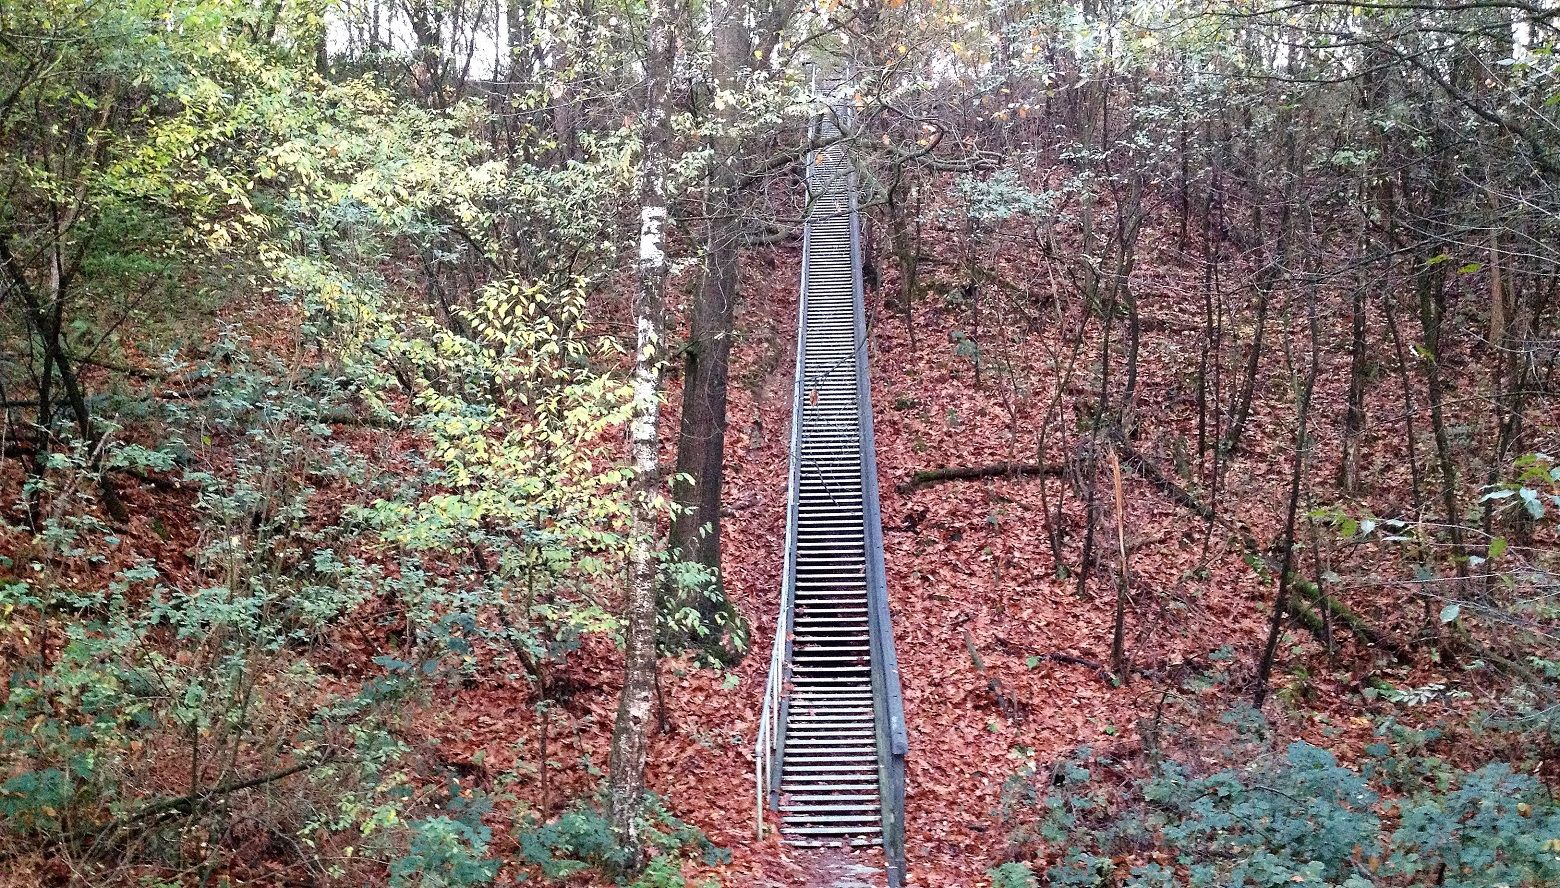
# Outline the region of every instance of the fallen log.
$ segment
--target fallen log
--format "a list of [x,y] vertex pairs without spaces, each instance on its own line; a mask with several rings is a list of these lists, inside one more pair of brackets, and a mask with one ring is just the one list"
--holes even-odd
[[1298,623],[1319,639],[1325,640],[1326,627],[1323,620],[1307,601],[1296,595],[1286,596],[1285,607],[1288,614]]
[[[1291,592],[1299,593],[1286,596],[1286,608],[1292,617],[1314,635],[1325,640],[1326,623],[1312,607],[1325,608],[1331,618],[1343,626],[1360,641],[1384,650],[1400,661],[1405,656],[1402,648],[1384,637],[1355,612],[1340,601],[1325,593],[1313,583],[1300,579],[1292,579]],[[1234,521],[1219,515],[1168,476],[1151,460],[1131,446],[1119,429],[1111,429],[1110,436],[1121,454],[1138,472],[1176,502],[1210,523],[1217,524],[1237,537],[1251,558],[1275,574],[1279,568],[1269,552],[1263,548],[1250,530]]]
[[1113,428],[1110,432],[1110,437],[1125,461],[1134,467],[1140,475],[1158,487],[1174,501],[1193,512],[1206,521],[1224,528],[1237,536],[1248,551],[1258,555],[1267,563],[1272,563],[1251,531],[1238,523],[1218,514],[1170,477],[1151,460],[1133,447],[1120,430]]
[[1320,609],[1325,609],[1332,621],[1347,628],[1357,639],[1392,653],[1395,657],[1402,658],[1403,652],[1397,645],[1382,636],[1354,611],[1337,599],[1326,594],[1313,583],[1309,581],[1296,579],[1292,583],[1293,590],[1298,592],[1312,605]]
[[1304,628],[1321,641],[1326,642],[1328,634],[1328,620],[1324,620],[1320,613],[1323,608],[1335,626],[1340,625],[1359,641],[1387,652],[1396,660],[1402,661],[1406,656],[1402,648],[1379,634],[1357,614],[1337,599],[1322,593],[1312,583],[1302,580],[1293,580],[1291,586],[1292,595],[1286,596],[1285,605],[1287,613]]
[[1038,661],[1045,661],[1081,667],[1096,673],[1102,680],[1108,683],[1113,681],[1111,670],[1103,664],[1083,657],[1063,653],[1047,652],[1032,652],[1028,655],[1033,657]]
[[896,486],[899,493],[909,493],[919,488],[945,482],[1000,477],[1035,476],[1044,475],[1048,476],[1061,474],[1061,466],[1054,466],[1015,462],[999,462],[987,465],[946,467],[915,471],[907,480]]

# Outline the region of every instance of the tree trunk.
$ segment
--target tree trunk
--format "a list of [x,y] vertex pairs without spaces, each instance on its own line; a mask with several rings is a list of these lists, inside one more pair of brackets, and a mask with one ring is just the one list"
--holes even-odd
[[46,305],[11,252],[9,233],[0,234],[0,266],[9,282],[8,289],[18,292],[25,313],[44,350],[43,372],[39,379],[38,424],[39,445],[35,453],[34,473],[41,478],[46,468],[52,433],[53,414],[51,384],[53,376],[57,373],[69,404],[76,418],[78,431],[87,453],[88,464],[96,476],[104,508],[113,519],[122,524],[129,520],[129,511],[103,468],[104,436],[87,407],[85,393],[65,348],[63,313],[67,283],[75,271],[66,271],[60,245],[65,226],[56,221],[49,280],[49,301]]
[[739,297],[742,221],[733,202],[738,194],[739,110],[735,97],[740,89],[739,72],[751,55],[751,39],[745,27],[744,6],[731,0],[722,0],[711,7],[713,47],[711,73],[717,100],[717,128],[710,139],[713,161],[706,194],[708,221],[704,274],[691,312],[689,344],[686,359],[674,496],[678,508],[669,543],[684,561],[700,564],[714,574],[713,582],[702,588],[686,590],[687,602],[698,614],[701,626],[680,640],[730,663],[739,660],[746,647],[746,631],[739,614],[726,596],[721,575],[720,529],[729,365],[736,305]]
[[1308,309],[1310,353],[1308,374],[1298,391],[1297,420],[1295,447],[1284,531],[1281,543],[1282,559],[1278,570],[1276,599],[1263,652],[1258,664],[1252,706],[1260,711],[1267,695],[1285,614],[1290,610],[1289,592],[1295,564],[1296,528],[1302,481],[1305,474],[1308,425],[1314,390],[1319,373],[1319,331],[1315,286],[1309,288]]
[[1233,454],[1238,446],[1250,413],[1262,359],[1265,326],[1269,309],[1271,290],[1278,276],[1277,258],[1258,273],[1256,287],[1255,325],[1245,368],[1231,409],[1229,425],[1221,445],[1224,454]]
[[518,104],[518,98],[524,90],[524,82],[528,73],[528,52],[532,43],[525,0],[506,0],[504,5],[506,42],[506,71],[507,83],[502,91],[505,102],[501,118],[508,149],[513,154],[517,148],[516,138],[521,127],[514,117]]
[[[1285,276],[1292,241],[1293,209],[1297,203],[1297,153],[1293,134],[1288,128],[1288,114],[1280,114],[1286,133],[1283,146],[1285,179],[1284,196],[1280,211],[1279,229],[1274,253],[1266,258],[1254,281],[1257,299],[1255,326],[1243,378],[1232,409],[1230,422],[1222,446],[1226,454],[1233,454],[1238,447],[1250,414],[1262,360],[1265,326],[1270,307],[1271,295],[1281,278]],[[1253,208],[1252,236],[1260,243],[1264,241],[1262,202],[1263,190],[1253,177],[1253,192],[1258,196]]]
[[1344,491],[1353,493],[1359,484],[1359,448],[1365,425],[1365,397],[1367,360],[1366,288],[1363,281],[1356,287],[1352,298],[1350,375],[1342,438],[1339,484]]
[[1099,520],[1097,512],[1099,465],[1098,443],[1107,414],[1112,349],[1111,338],[1115,302],[1106,305],[1100,351],[1100,383],[1090,435],[1087,477],[1079,480],[1086,485],[1084,511],[1085,525],[1075,594],[1080,597],[1087,595],[1087,584],[1094,558],[1095,530]]
[[663,300],[667,274],[665,226],[669,215],[670,90],[675,54],[676,0],[648,0],[645,99],[642,123],[640,186],[641,219],[634,312],[636,343],[630,436],[634,472],[629,543],[629,585],[626,605],[625,674],[610,751],[608,783],[609,815],[624,872],[637,871],[642,863],[641,812],[644,794],[644,777],[657,667],[657,515],[654,503],[660,492],[658,441],[662,351],[664,336]]
[[739,658],[744,646],[740,618],[725,595],[721,569],[721,513],[730,352],[732,343],[734,310],[738,295],[740,220],[724,215],[710,222],[706,272],[693,305],[686,361],[675,478],[672,489],[677,508],[669,545],[682,561],[700,564],[714,576],[707,586],[689,590],[672,590],[700,615],[701,627],[676,641],[698,647],[730,663]]
[[916,345],[916,333],[914,319],[914,302],[917,288],[919,244],[912,227],[915,213],[903,203],[905,198],[914,198],[916,185],[912,184],[907,187],[902,180],[893,184],[887,191],[887,216],[890,244],[900,271],[900,304],[912,351]]
[[1444,315],[1444,276],[1440,269],[1426,262],[1417,276],[1416,290],[1424,347],[1420,363],[1425,380],[1429,403],[1432,431],[1437,451],[1437,464],[1447,527],[1458,576],[1467,577],[1467,564],[1464,558],[1462,517],[1459,507],[1457,471],[1444,412],[1445,386],[1441,371],[1442,361],[1441,321]]
[[1124,525],[1124,501],[1120,462],[1113,446],[1110,455],[1113,488],[1114,510],[1118,547],[1118,572],[1111,649],[1111,668],[1117,684],[1123,685],[1130,679],[1125,648],[1125,623],[1126,611],[1130,601],[1130,565]]

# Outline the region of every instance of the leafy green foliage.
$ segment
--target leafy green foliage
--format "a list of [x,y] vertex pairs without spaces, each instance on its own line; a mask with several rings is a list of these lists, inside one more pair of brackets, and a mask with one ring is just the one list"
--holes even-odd
[[1480,501],[1498,511],[1520,508],[1530,520],[1543,519],[1551,508],[1560,509],[1560,466],[1553,457],[1543,453],[1531,453],[1518,458],[1513,465],[1515,477],[1489,486]]
[[994,224],[1017,217],[1027,217],[1038,220],[1054,212],[1055,196],[1046,192],[1035,192],[1025,186],[1020,179],[1017,170],[1005,167],[984,178],[968,175],[961,176],[953,185],[953,193],[963,205],[969,217],[984,224]]
[[[410,690],[403,682],[389,681],[334,695],[306,692],[323,680],[313,663],[296,655],[326,636],[372,595],[381,573],[349,552],[357,542],[353,530],[310,521],[320,488],[360,473],[359,462],[316,422],[330,398],[300,385],[287,368],[253,363],[242,350],[202,411],[167,417],[169,438],[154,450],[121,452],[138,464],[177,471],[204,541],[177,577],[155,562],[140,559],[118,570],[106,588],[79,587],[72,578],[115,555],[120,540],[100,521],[49,519],[38,534],[21,578],[0,588],[0,635],[29,635],[40,616],[70,614],[49,628],[62,638],[12,670],[9,693],[0,709],[0,748],[15,775],[0,790],[0,828],[85,853],[123,833],[180,829],[178,817],[148,817],[148,811],[206,816],[208,809],[188,799],[223,799],[244,778],[318,780],[348,800],[358,788],[371,797],[397,747],[387,734],[396,703]],[[193,768],[185,800],[149,800],[135,792],[172,760]],[[198,437],[228,434],[222,468],[180,454],[200,453]],[[56,506],[82,495],[63,468],[47,480]],[[298,793],[293,814],[309,820],[310,794]],[[356,759],[355,769],[334,764]]]
[[391,888],[465,888],[488,883],[498,872],[498,861],[483,856],[491,839],[491,830],[481,822],[480,816],[489,806],[464,803],[452,806],[452,814],[423,818],[411,824],[411,836],[407,852],[391,864],[389,872]]
[[[607,873],[621,872],[627,862],[613,836],[609,822],[597,807],[580,803],[549,823],[528,828],[519,834],[522,860],[538,867],[548,879],[561,879],[592,869]],[[647,868],[632,884],[634,888],[685,888],[679,862],[688,854],[696,855],[707,865],[729,860],[729,853],[713,845],[702,832],[672,816],[660,801],[652,796],[648,800],[642,825],[647,845],[655,854]]]
[[991,879],[991,888],[1036,888],[1038,883],[1033,873],[1023,864],[1015,862],[1008,862],[990,870],[988,874]]
[[[1145,798],[1160,809],[1149,823],[1159,826],[1165,842],[1180,850],[1180,861],[1190,867],[1192,884],[1277,885],[1296,877],[1329,885],[1344,885],[1354,872],[1354,849],[1373,844],[1382,825],[1371,809],[1377,800],[1361,778],[1339,765],[1330,752],[1296,741],[1273,768],[1274,786],[1231,771],[1196,780],[1172,764],[1144,789]],[[1216,861],[1215,850],[1225,850],[1234,860]]]
[[[410,721],[417,704],[483,668],[533,676],[615,622],[603,599],[618,569],[625,476],[611,447],[627,405],[615,340],[592,328],[587,309],[615,254],[614,197],[633,178],[626,140],[610,132],[589,139],[590,157],[556,168],[495,159],[477,132],[486,112],[474,102],[430,113],[373,80],[325,81],[315,70],[321,5],[30,0],[0,9],[1,240],[9,250],[4,311],[21,280],[42,307],[0,333],[7,354],[64,353],[131,369],[77,408],[38,417],[39,455],[17,505],[27,521],[0,531],[22,545],[0,563],[0,642],[19,651],[0,712],[0,843],[92,866],[111,859],[172,867],[217,867],[234,844],[264,836],[291,846],[313,877],[358,881],[358,866],[389,872],[395,885],[468,886],[492,879],[491,836],[474,803],[440,786]],[[167,546],[129,556],[121,527],[100,517],[100,494],[125,481],[154,485],[183,511],[178,528],[146,516]],[[366,459],[364,442],[341,427],[398,433],[410,447],[394,473]],[[0,370],[7,397],[39,371],[6,363]],[[49,290],[52,244],[70,265]],[[360,663],[326,654],[369,644]],[[382,610],[395,615],[390,629],[369,618]]]
[[[1363,773],[1341,766],[1331,752],[1297,741],[1276,756],[1262,756],[1248,764],[1197,776],[1186,767],[1170,761],[1153,777],[1136,783],[1125,800],[1095,778],[1095,771],[1112,765],[1085,750],[1058,765],[1042,788],[1031,773],[1011,779],[1004,792],[1004,818],[1017,827],[1012,838],[1023,848],[1048,848],[1060,859],[1046,869],[1046,884],[1062,886],[1280,886],[1299,883],[1354,888],[1376,885],[1443,885],[1465,888],[1547,885],[1560,878],[1560,806],[1540,782],[1498,763],[1462,773],[1434,756],[1398,754],[1385,741],[1372,747]],[[1012,872],[993,872],[994,885],[1025,884],[1016,864]]]

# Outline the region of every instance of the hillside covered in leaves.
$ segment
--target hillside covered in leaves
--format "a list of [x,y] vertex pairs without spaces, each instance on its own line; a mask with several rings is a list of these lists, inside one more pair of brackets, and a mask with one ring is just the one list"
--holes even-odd
[[813,122],[837,116],[861,189],[869,357],[887,578],[908,732],[907,884],[980,888],[1326,885],[1542,888],[1560,884],[1560,67],[1560,8],[1548,0],[1368,1],[582,0],[13,0],[0,20],[0,886],[845,886],[882,881],[879,853],[797,849],[755,829],[754,755],[783,573],[806,156],[836,139]]

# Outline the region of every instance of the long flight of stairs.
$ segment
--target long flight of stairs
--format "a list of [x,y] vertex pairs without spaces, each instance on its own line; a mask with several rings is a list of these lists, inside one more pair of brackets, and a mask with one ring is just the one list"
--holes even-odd
[[809,167],[810,215],[807,232],[805,301],[801,334],[802,407],[798,469],[794,616],[790,681],[781,772],[781,831],[793,845],[877,844],[882,833],[868,601],[858,365],[865,361],[856,309],[849,161],[841,144],[818,151]]
[[[766,707],[774,705],[772,734],[761,731],[760,758],[760,796],[779,809],[782,839],[795,848],[883,846],[889,885],[902,884],[905,728],[884,583],[865,346],[865,326],[854,174],[843,140],[813,152],[806,167],[809,205],[804,238],[804,260],[788,538],[787,582]],[[835,119],[825,116],[816,133],[825,142],[841,135]]]

